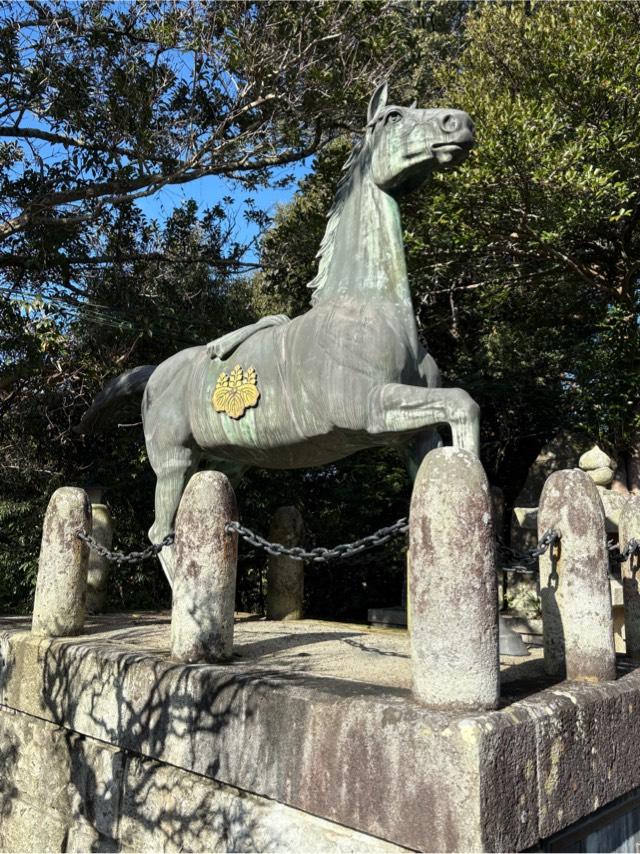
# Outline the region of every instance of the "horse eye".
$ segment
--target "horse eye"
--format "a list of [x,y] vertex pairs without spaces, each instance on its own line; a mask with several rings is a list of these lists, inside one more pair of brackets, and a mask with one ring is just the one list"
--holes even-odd
[[385,124],[392,123],[399,123],[402,119],[402,114],[398,111],[393,111],[388,114],[385,121]]

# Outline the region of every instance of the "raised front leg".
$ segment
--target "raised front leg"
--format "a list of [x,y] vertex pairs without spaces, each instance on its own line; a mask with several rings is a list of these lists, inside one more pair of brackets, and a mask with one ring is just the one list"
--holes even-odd
[[448,423],[451,428],[454,446],[468,450],[479,456],[479,407],[468,393],[460,389],[452,388],[426,388],[392,383],[375,387],[369,395],[367,431],[372,434],[409,434],[437,424]]

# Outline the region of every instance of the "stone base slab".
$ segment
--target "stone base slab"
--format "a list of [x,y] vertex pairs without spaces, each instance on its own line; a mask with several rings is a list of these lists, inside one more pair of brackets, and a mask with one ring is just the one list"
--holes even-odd
[[[25,766],[13,756],[11,742],[2,746],[15,775],[6,774],[2,801],[32,810],[37,802],[65,812],[72,801],[82,820],[75,831],[79,846],[91,830],[114,840],[113,822],[116,820],[120,843],[134,850],[158,847],[184,812],[195,813],[186,795],[205,798],[191,829],[208,822],[215,839],[202,846],[211,850],[271,850],[266,819],[259,821],[252,849],[241,847],[232,811],[253,798],[286,812],[281,822],[294,836],[279,838],[280,850],[311,850],[307,841],[292,843],[301,813],[309,820],[324,822],[339,835],[331,843],[320,834],[325,850],[340,850],[340,833],[353,834],[350,850],[369,850],[374,844],[425,851],[522,851],[640,785],[640,672],[625,666],[616,682],[597,684],[549,683],[541,670],[540,652],[534,649],[531,659],[511,659],[502,667],[502,709],[476,714],[434,713],[414,701],[410,692],[408,634],[400,631],[310,621],[272,623],[243,620],[235,624],[234,658],[228,665],[179,665],[169,659],[169,619],[166,614],[95,618],[84,636],[55,640],[34,638],[19,619],[3,618],[0,634],[2,719],[5,723],[11,709],[54,726],[59,743],[72,744],[69,762],[30,800],[22,792],[40,786],[33,769],[48,748],[39,745]],[[137,827],[122,819],[128,791],[139,808],[149,809]],[[191,774],[211,794],[193,795],[196,790],[191,775],[184,784],[171,775]],[[64,779],[86,780],[65,794]]]
[[69,731],[40,719],[0,707],[0,754],[3,772],[0,781],[0,852],[80,851],[167,852],[199,851],[233,852],[280,851],[388,852],[406,850],[291,808],[227,786],[209,779]]

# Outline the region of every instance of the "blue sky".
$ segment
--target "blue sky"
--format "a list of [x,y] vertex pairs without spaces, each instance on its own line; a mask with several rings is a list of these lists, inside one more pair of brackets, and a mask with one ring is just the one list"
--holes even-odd
[[[153,196],[139,199],[136,203],[147,216],[162,222],[179,206],[187,199],[195,199],[200,211],[218,202],[225,196],[232,196],[235,201],[233,208],[236,215],[237,229],[237,240],[247,243],[258,236],[258,229],[255,224],[246,220],[243,213],[247,210],[244,200],[249,194],[253,197],[256,207],[273,217],[279,204],[284,204],[291,200],[297,188],[297,183],[311,170],[311,158],[280,171],[274,171],[274,183],[281,175],[294,174],[295,180],[286,187],[268,187],[260,188],[250,193],[244,188],[232,180],[215,176],[208,176],[186,184],[166,187]],[[246,260],[256,260],[256,253],[252,249]]]

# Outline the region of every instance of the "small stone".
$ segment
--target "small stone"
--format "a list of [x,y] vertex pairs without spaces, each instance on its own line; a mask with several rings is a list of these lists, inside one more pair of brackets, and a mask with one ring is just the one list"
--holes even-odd
[[588,470],[586,472],[591,479],[595,482],[597,486],[608,486],[613,481],[614,471],[608,467],[600,467],[600,468]]
[[609,456],[596,445],[595,445],[580,457],[578,465],[584,471],[591,471],[606,467],[613,468],[613,462]]

